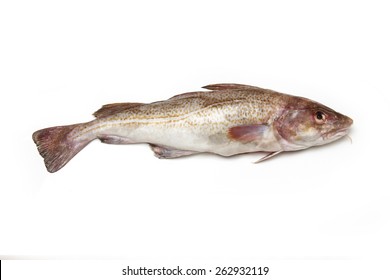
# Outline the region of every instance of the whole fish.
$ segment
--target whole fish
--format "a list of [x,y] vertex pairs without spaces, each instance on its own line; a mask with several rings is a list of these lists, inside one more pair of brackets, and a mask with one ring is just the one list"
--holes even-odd
[[35,132],[33,138],[49,172],[56,172],[65,165],[92,140],[97,139],[104,143],[118,144],[148,143],[158,158],[175,158],[198,153],[212,153],[224,156],[230,156],[243,153],[268,152],[259,162],[285,151],[294,151],[329,143],[346,135],[353,122],[352,119],[314,101],[301,97],[294,96],[252,86],[237,84],[216,84],[203,87],[208,90],[181,94],[166,100],[148,104],[140,103],[117,103],[105,105],[93,114],[97,119],[86,123],[46,128]]

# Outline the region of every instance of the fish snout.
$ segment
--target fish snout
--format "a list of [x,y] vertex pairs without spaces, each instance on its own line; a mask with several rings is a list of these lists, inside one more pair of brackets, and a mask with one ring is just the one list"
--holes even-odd
[[347,116],[344,116],[343,125],[345,128],[348,128],[352,126],[353,122],[353,120]]
[[345,115],[338,113],[338,114],[336,118],[335,126],[339,129],[342,130],[347,129],[351,127],[353,123],[353,120],[349,117]]

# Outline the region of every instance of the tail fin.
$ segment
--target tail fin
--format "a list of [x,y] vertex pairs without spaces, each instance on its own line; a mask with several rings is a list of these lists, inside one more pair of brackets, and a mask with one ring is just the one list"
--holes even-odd
[[79,124],[73,125],[52,127],[39,130],[33,133],[33,139],[37,147],[40,154],[44,159],[45,164],[48,172],[54,173],[59,170],[64,166],[80,151],[93,139],[80,140],[76,140],[69,137],[69,133]]

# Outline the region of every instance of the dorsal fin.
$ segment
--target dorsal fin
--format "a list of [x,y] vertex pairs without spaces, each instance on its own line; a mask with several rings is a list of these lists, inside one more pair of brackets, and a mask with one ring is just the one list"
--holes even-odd
[[233,89],[231,90],[240,89],[261,89],[261,88],[253,86],[241,84],[229,83],[223,83],[219,84],[213,84],[202,87],[203,88],[211,90],[224,90]]
[[107,104],[103,106],[93,114],[96,118],[101,118],[116,114],[128,109],[130,109],[141,105],[144,103],[113,103],[111,104]]
[[192,97],[193,96],[198,96],[200,94],[204,93],[204,91],[199,91],[197,92],[192,92],[184,93],[176,95],[172,96],[174,97],[169,98],[169,100],[179,99]]
[[[220,84],[213,84],[205,86],[202,87],[202,88],[215,91],[224,90],[248,89],[257,90],[261,89],[261,88],[253,86],[240,84],[228,83],[222,83]],[[198,96],[206,92],[202,91],[198,91],[196,92],[191,92],[179,94],[169,98],[170,100],[175,99],[190,98],[188,97]]]

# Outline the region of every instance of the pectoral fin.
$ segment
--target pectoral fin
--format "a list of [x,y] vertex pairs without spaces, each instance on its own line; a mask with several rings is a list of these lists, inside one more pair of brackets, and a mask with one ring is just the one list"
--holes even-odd
[[269,126],[264,124],[255,124],[251,125],[246,125],[231,127],[228,131],[228,135],[230,139],[246,143],[261,139],[266,131],[269,129]]

